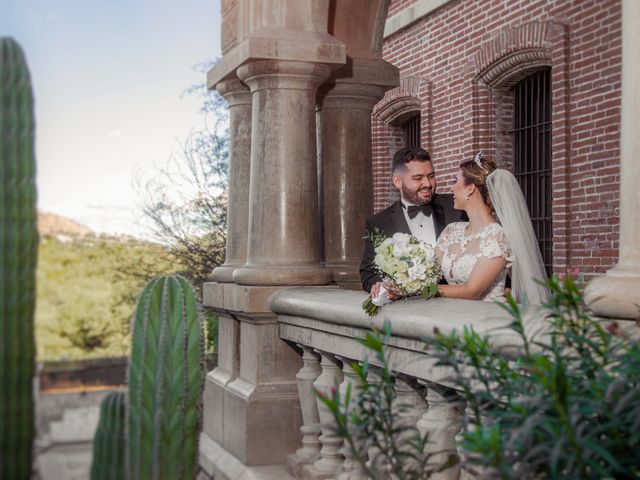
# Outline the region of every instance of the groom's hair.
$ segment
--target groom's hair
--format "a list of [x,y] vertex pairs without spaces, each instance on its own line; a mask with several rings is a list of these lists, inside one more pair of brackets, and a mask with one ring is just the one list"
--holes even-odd
[[425,150],[419,147],[404,147],[396,152],[393,157],[392,168],[392,174],[396,174],[400,170],[404,169],[407,163],[414,161],[426,162],[431,160],[429,153]]

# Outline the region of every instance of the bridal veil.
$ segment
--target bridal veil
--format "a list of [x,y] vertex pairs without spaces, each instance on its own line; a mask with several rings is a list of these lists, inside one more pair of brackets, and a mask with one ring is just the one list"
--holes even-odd
[[512,173],[507,170],[498,168],[487,176],[486,183],[493,206],[511,246],[513,257],[511,277],[514,296],[518,301],[539,305],[545,303],[549,297],[549,293],[544,284],[546,274],[536,238],[534,233],[526,203],[519,185]]

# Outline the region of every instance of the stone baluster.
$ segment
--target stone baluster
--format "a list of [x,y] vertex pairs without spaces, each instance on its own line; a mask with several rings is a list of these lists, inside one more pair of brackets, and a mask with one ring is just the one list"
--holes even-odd
[[250,201],[247,261],[244,266],[234,271],[232,280],[241,285],[324,285],[332,279],[332,272],[322,267],[320,255],[316,144],[316,88],[329,76],[330,66],[321,63],[281,60],[259,60],[246,63],[237,69],[237,75],[251,88],[252,104]]
[[[420,432],[417,427],[418,422],[428,410],[428,407],[424,397],[423,387],[413,378],[398,375],[395,379],[395,389],[396,397],[392,406],[396,427],[402,429],[400,434],[396,437],[396,441],[402,450],[410,452],[414,449],[409,445],[408,441],[415,441],[420,434]],[[419,453],[415,451],[411,453]]]
[[[417,423],[417,427],[422,435],[428,435],[427,452],[435,452],[429,461],[429,465],[436,466],[445,463],[450,455],[457,455],[457,449],[455,439],[462,426],[461,419],[465,407],[465,403],[455,390],[428,382],[427,389],[427,396],[428,410]],[[458,480],[460,473],[459,467],[453,467],[440,472],[433,473],[430,478],[437,480]]]
[[[319,439],[321,444],[320,458],[311,465],[303,467],[303,478],[324,479],[334,478],[343,463],[343,458],[340,452],[342,440],[334,431],[335,422],[332,414],[318,398],[317,404],[322,433]],[[342,372],[337,359],[331,354],[324,352],[319,352],[321,356],[321,373],[313,383],[313,387],[321,394],[331,396],[333,392],[343,380]]]
[[235,77],[218,83],[215,88],[227,102],[229,107],[229,195],[227,213],[227,230],[225,256],[225,263],[213,270],[213,281],[226,283],[232,282],[232,273],[246,262],[249,201],[250,159],[251,143],[251,95],[248,87]]
[[313,384],[321,373],[321,368],[317,357],[311,348],[301,345],[297,345],[302,351],[303,366],[296,375],[298,391],[302,413],[303,424],[301,427],[302,447],[297,450],[295,454],[290,455],[288,459],[288,470],[296,478],[300,478],[303,467],[316,461],[320,455],[320,423],[317,400],[313,391]]
[[640,101],[640,51],[637,47],[640,42],[640,3],[636,0],[622,0],[622,64],[621,107],[620,158],[620,215],[619,260],[615,267],[609,270],[605,276],[595,278],[585,289],[585,300],[596,314],[606,317],[625,319],[637,319],[639,315],[638,302],[640,295],[640,196],[637,191],[640,178]]
[[[471,466],[470,464],[466,464],[466,459],[461,451],[461,464],[466,466],[468,468],[461,468],[460,473],[459,480],[472,480],[478,478],[500,478],[500,472],[493,472],[491,469],[478,466]],[[462,439],[462,434],[465,430],[474,431],[478,426],[476,422],[476,418],[475,413],[468,403],[463,421],[463,426],[458,435],[457,441],[460,442]],[[481,414],[481,421],[485,424],[486,418]]]
[[[362,382],[357,374],[354,370],[351,365],[353,361],[347,358],[339,357],[343,367],[342,368],[344,379],[339,388],[340,396],[343,401],[346,399],[347,391],[350,385],[351,393],[351,401],[350,409],[354,407],[359,390]],[[340,473],[337,477],[338,480],[356,480],[366,478],[362,465],[354,458],[354,454],[350,445],[346,441],[341,451],[344,457],[344,461]],[[354,439],[355,447],[361,447],[356,443],[357,439]],[[364,451],[359,454],[364,454]]]
[[[376,446],[371,446],[368,450],[369,464],[372,468],[380,472],[384,472],[387,468],[385,460],[382,455],[382,451]],[[367,382],[371,388],[376,389],[380,387],[383,382],[380,369],[371,365],[369,365],[367,373]],[[382,439],[381,434],[378,434],[378,439],[381,443]]]

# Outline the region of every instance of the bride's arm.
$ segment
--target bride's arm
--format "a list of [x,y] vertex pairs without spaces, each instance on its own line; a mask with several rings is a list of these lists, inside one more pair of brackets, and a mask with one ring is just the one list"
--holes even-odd
[[497,277],[507,267],[507,261],[501,257],[491,258],[483,257],[479,259],[474,267],[467,283],[458,285],[438,285],[438,290],[441,296],[451,298],[455,298],[477,300],[486,292]]

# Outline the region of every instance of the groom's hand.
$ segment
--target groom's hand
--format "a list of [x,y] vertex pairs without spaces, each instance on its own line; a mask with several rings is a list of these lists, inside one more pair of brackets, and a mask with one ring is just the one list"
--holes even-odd
[[[384,285],[387,290],[387,295],[386,295],[388,299],[393,301],[398,299],[402,297],[401,293],[389,285]],[[383,284],[383,282],[377,282],[372,286],[371,291],[371,297],[374,298],[378,296],[380,288]]]

